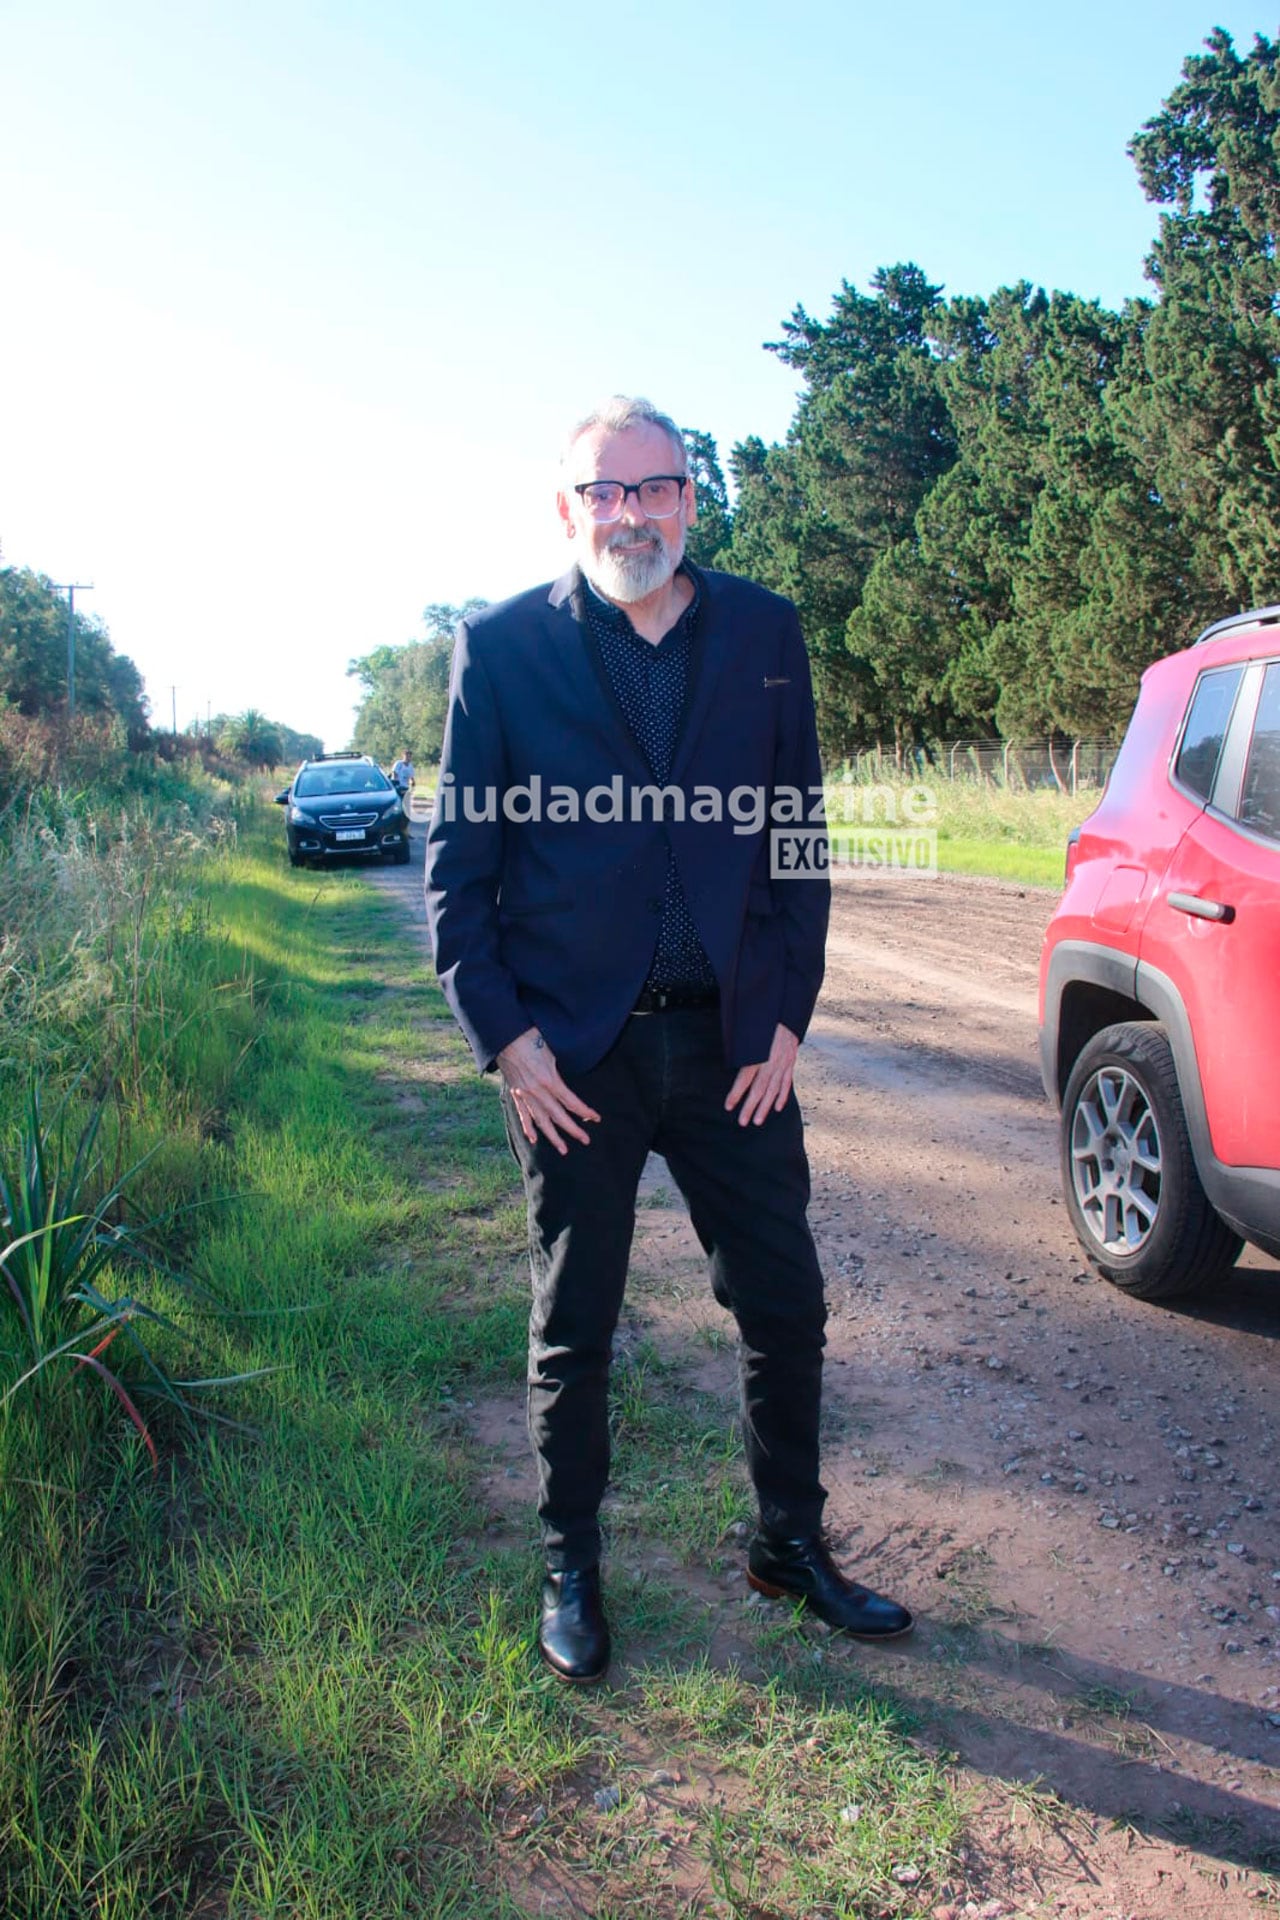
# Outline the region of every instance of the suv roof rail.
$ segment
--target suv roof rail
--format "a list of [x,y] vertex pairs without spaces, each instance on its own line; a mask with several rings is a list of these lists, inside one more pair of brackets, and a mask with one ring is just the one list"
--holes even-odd
[[341,750],[330,752],[325,752],[312,756],[310,763],[340,760],[353,760],[362,761],[369,760],[372,756],[351,750]]
[[1211,625],[1198,636],[1194,644],[1200,645],[1229,631],[1254,624],[1261,625],[1280,623],[1280,605],[1270,605],[1228,617]]

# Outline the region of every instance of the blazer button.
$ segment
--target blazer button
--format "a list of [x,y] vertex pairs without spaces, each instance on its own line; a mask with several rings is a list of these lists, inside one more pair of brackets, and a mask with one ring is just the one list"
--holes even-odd
[[652,914],[656,914],[660,913],[662,904],[661,899],[657,897],[650,897],[646,902],[647,910]]

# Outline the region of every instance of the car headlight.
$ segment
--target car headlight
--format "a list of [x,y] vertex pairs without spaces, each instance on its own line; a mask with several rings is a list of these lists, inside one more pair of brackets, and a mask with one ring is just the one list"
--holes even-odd
[[290,807],[289,816],[290,823],[311,825],[315,824],[314,817],[299,807],[295,805]]

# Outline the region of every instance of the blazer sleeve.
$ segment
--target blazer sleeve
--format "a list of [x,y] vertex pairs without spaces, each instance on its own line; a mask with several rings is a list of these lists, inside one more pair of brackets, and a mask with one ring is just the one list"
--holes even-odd
[[[482,1070],[492,1070],[499,1052],[533,1024],[520,1002],[516,981],[501,958],[498,903],[503,864],[504,819],[500,800],[507,783],[501,719],[493,686],[475,646],[475,638],[464,621],[457,631],[452,666],[449,705],[435,806],[427,840],[426,893],[428,923],[436,972],[447,1000]],[[471,812],[488,814],[486,788],[494,791],[493,819],[468,819],[464,796],[472,801]]]
[[[830,881],[825,866],[812,875],[772,883],[774,906],[783,923],[786,960],[780,1022],[803,1040],[823,981],[830,902]],[[807,798],[822,790],[822,773],[809,662],[797,615],[791,608],[783,654],[790,685],[778,746],[775,787],[792,787]]]

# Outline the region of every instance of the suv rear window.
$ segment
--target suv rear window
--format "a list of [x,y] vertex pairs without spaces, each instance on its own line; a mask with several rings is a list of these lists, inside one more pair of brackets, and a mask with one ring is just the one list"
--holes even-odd
[[1280,663],[1272,663],[1266,670],[1247,763],[1239,813],[1241,823],[1272,838],[1280,839]]
[[1204,674],[1198,682],[1186,723],[1174,770],[1178,781],[1202,798],[1208,799],[1213,789],[1223,744],[1243,669],[1239,665]]

